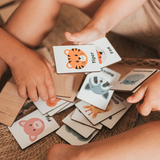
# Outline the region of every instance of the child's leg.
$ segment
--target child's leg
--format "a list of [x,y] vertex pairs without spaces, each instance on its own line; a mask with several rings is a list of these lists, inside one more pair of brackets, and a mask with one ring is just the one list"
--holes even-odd
[[80,160],[98,160],[96,159],[104,160],[108,159],[109,160],[140,160],[144,159],[145,160],[149,160],[153,159],[155,160],[159,160],[160,154],[159,149],[160,151],[160,144],[159,146],[160,136],[160,129],[159,124],[160,126],[160,121],[156,121],[156,122],[147,123],[120,134],[100,141],[95,142],[80,146],[73,146],[65,144],[58,144],[53,146],[50,150],[48,154],[46,159],[49,160],[75,160],[73,159]]
[[7,69],[8,67],[6,63],[1,59],[0,60],[0,80],[3,74]]
[[95,13],[100,6],[104,0],[95,0],[97,1],[89,0],[75,0],[77,1],[71,0],[46,0],[48,1],[42,0],[24,0],[24,1],[21,5],[11,17],[8,21],[3,28],[22,42],[27,45],[33,47],[38,45],[50,31],[53,27],[58,17],[61,6],[61,4],[66,3],[72,5],[79,8],[84,11],[91,16]]

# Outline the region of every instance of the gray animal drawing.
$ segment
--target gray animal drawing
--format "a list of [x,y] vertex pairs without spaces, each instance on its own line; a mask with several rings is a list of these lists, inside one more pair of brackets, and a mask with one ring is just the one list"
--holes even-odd
[[93,135],[92,133],[88,138],[85,138],[76,132],[66,125],[66,131],[72,134],[77,137],[80,141],[87,141],[91,139]]
[[139,81],[139,80],[144,78],[146,76],[143,74],[134,74],[127,76],[125,80],[119,84],[123,84],[121,83],[128,85],[132,85]]
[[98,81],[98,76],[94,76],[96,77],[93,77],[93,84],[90,77],[89,82],[88,84],[87,82],[87,85],[85,87],[86,90],[92,90],[95,94],[102,95],[103,98],[107,99],[108,97],[109,92],[108,94],[109,89],[107,89],[109,85],[109,82],[107,81],[103,82],[102,80]]

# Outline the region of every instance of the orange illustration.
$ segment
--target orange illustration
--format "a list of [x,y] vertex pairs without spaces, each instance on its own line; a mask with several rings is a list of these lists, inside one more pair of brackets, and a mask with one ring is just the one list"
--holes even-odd
[[113,108],[113,104],[110,102],[107,108],[105,109],[107,110],[102,110],[92,105],[88,106],[83,106],[84,109],[89,109],[84,111],[87,112],[91,111],[92,112],[87,115],[89,115],[93,114],[92,117],[93,119],[96,118],[98,113],[104,113],[109,111]]
[[57,102],[59,102],[61,100],[57,98],[58,99],[56,99],[53,101],[49,100],[46,102],[47,106],[52,107],[56,106]]
[[68,62],[66,66],[68,67],[66,68],[72,69],[70,68],[80,69],[84,68],[86,65],[88,61],[88,58],[86,54],[81,50],[76,48],[71,48],[73,49],[68,50],[70,49],[66,49],[64,52],[66,56],[67,54],[68,58]]

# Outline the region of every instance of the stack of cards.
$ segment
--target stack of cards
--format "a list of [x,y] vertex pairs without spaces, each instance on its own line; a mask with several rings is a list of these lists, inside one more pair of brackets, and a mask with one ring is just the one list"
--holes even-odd
[[105,37],[103,38],[86,45],[78,45],[58,46],[54,46],[53,48],[56,65],[57,74],[58,73],[74,73],[87,72],[91,72],[100,71],[100,68],[105,67],[116,62],[120,61],[121,59],[115,50],[106,38]]
[[111,129],[116,124],[129,108],[132,105],[128,103],[123,99],[115,94],[112,97],[110,102],[105,111],[83,101],[81,101],[75,104],[76,108],[76,109],[63,119],[64,125],[58,130],[56,132],[58,135],[69,143],[73,145],[80,145],[88,143],[99,131],[102,127],[103,125]]

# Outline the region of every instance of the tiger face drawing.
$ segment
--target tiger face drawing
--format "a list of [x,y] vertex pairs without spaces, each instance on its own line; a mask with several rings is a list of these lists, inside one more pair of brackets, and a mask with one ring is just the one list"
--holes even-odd
[[68,63],[66,64],[67,68],[72,69],[70,68],[80,69],[84,68],[88,62],[88,58],[86,54],[81,50],[76,48],[71,48],[73,49],[68,50],[70,49],[66,49],[64,52],[66,56],[67,54],[68,58]]

